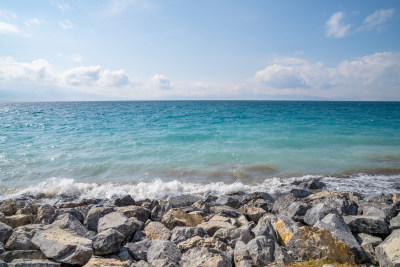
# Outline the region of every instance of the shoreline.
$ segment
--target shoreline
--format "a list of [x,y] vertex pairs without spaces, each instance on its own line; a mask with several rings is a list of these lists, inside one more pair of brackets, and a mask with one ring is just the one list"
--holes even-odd
[[27,196],[0,201],[0,266],[59,266],[63,264],[76,264],[82,266],[202,266],[207,263],[216,266],[284,266],[288,264],[313,260],[326,260],[330,262],[368,266],[398,266],[389,264],[399,264],[400,250],[390,249],[400,244],[400,194],[387,194],[364,198],[361,193],[353,192],[341,193],[326,189],[326,184],[320,179],[309,179],[297,182],[288,191],[271,194],[267,192],[231,192],[226,194],[201,196],[196,194],[173,196],[168,199],[150,199],[134,200],[135,196],[128,195],[106,199],[73,199],[66,196],[51,204]]

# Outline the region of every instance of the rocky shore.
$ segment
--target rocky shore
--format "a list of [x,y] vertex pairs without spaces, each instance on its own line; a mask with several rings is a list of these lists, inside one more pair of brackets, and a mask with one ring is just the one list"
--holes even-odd
[[242,266],[292,266],[296,263],[322,259],[332,263],[324,266],[335,266],[340,263],[350,266],[400,266],[400,195],[382,195],[367,199],[355,192],[347,193],[331,192],[324,190],[325,185],[317,179],[299,183],[290,192],[273,195],[262,192],[247,194],[241,192],[220,196],[208,196],[186,195],[173,197],[168,200],[149,200],[135,201],[132,195],[110,200],[100,199],[88,199],[78,200],[67,197],[51,205],[45,203],[43,196],[26,196],[0,202],[0,266],[134,266],[138,267],[157,266]]

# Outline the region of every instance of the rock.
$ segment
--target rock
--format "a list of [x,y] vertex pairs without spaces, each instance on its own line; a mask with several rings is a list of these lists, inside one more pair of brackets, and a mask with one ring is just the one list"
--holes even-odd
[[160,205],[155,207],[154,207],[151,212],[151,216],[150,217],[152,221],[161,221],[162,218],[167,211],[167,207],[164,205]]
[[114,208],[108,207],[94,207],[90,209],[84,221],[84,224],[87,229],[97,232],[98,222],[103,216],[109,213],[114,212]]
[[245,215],[240,215],[237,219],[240,225],[240,227],[238,228],[252,230],[255,226],[256,224],[252,221],[248,221]]
[[121,261],[117,259],[109,258],[92,257],[87,264],[84,265],[84,267],[101,267],[105,266],[110,267],[130,267],[130,264],[127,262]]
[[84,203],[80,202],[63,202],[65,203],[61,203],[57,205],[57,208],[76,208],[76,207],[84,205]]
[[241,203],[242,202],[238,199],[230,196],[222,195],[223,196],[219,196],[218,198],[215,202],[216,205],[221,206],[228,206],[236,209],[240,207]]
[[358,233],[379,234],[388,234],[389,232],[389,228],[386,222],[381,218],[373,216],[344,216],[343,218],[346,223],[350,228],[352,232]]
[[207,233],[203,228],[195,227],[176,227],[172,230],[171,241],[177,244],[195,236],[198,236],[204,238],[209,237]]
[[280,265],[285,265],[289,263],[293,262],[293,260],[286,250],[286,249],[280,246],[276,243],[275,242],[275,247],[274,254],[275,262]]
[[133,217],[144,223],[150,218],[151,213],[149,209],[143,207],[133,206],[128,206],[124,207],[120,207],[115,210],[125,215],[126,217],[131,218]]
[[127,238],[131,237],[134,233],[136,231],[140,229],[142,225],[142,223],[134,218],[129,218],[122,214],[118,212],[112,212],[105,215],[99,219],[98,223],[97,232],[99,233],[108,229],[114,229],[118,231],[126,238]]
[[92,255],[92,241],[86,238],[76,235],[64,230],[60,230],[48,229],[50,230],[41,231],[37,232],[32,239],[32,242],[45,254],[47,258],[50,258],[62,263],[83,265],[88,262]]
[[16,211],[17,211],[17,207],[16,202],[14,199],[9,199],[0,205],[0,212],[3,212],[5,216],[10,216],[15,215]]
[[273,197],[267,193],[263,192],[253,192],[243,198],[242,202],[244,203],[242,204],[247,204],[251,202],[251,201],[255,201],[258,199],[262,199],[272,203],[275,201]]
[[116,198],[113,202],[114,205],[120,207],[126,206],[135,205],[135,201],[130,195],[126,195],[126,196],[120,198]]
[[263,208],[247,205],[243,206],[238,210],[246,214],[247,217],[252,221],[256,223],[257,223],[260,218],[267,213],[266,210],[262,209]]
[[33,260],[21,259],[17,259],[8,264],[9,267],[59,267],[61,263],[57,263],[49,260],[41,259],[43,260]]
[[97,233],[93,231],[91,231],[89,230],[83,237],[87,238],[91,240],[92,240],[96,237]]
[[136,262],[135,261],[135,260],[131,255],[131,254],[127,248],[125,247],[124,247],[118,252],[117,257],[122,261]]
[[62,208],[56,209],[53,219],[55,220],[60,216],[64,214],[69,214],[75,217],[79,222],[83,223],[85,218],[82,212],[80,210],[82,209],[79,207],[75,208]]
[[173,242],[166,240],[158,239],[152,241],[151,245],[147,253],[147,259],[150,264],[155,267],[162,266],[180,266],[181,257],[181,253],[177,246]]
[[314,179],[312,180],[307,182],[303,182],[298,185],[298,188],[300,188],[308,190],[318,190],[322,189],[326,187],[326,185],[325,183],[320,181],[320,179]]
[[19,208],[15,214],[17,215],[21,214],[30,215],[36,215],[38,210],[38,206],[36,204],[32,203],[26,203],[24,207]]
[[291,203],[298,201],[297,200],[297,199],[294,195],[289,193],[290,194],[284,194],[278,197],[278,199],[274,202],[272,210],[272,213],[276,214],[280,214],[285,212]]
[[146,238],[146,234],[143,232],[139,230],[137,231],[136,231],[131,241],[132,242],[137,242],[142,240]]
[[246,204],[244,205],[252,206],[256,207],[261,208],[266,211],[269,212],[272,210],[273,206],[273,202],[263,199],[254,199],[256,200],[251,200]]
[[390,224],[391,228],[395,230],[396,229],[400,229],[400,216],[398,216],[394,217],[394,218],[390,220]]
[[352,234],[350,227],[346,224],[341,216],[336,214],[329,214],[322,219],[322,220],[317,222],[314,226],[323,229],[327,230],[331,233],[335,240],[344,244],[348,246],[354,255],[357,263],[361,263],[365,262],[366,258],[364,251],[360,245]]
[[382,239],[381,238],[362,233],[359,234],[355,236],[357,242],[362,245],[360,246],[364,249],[364,253],[370,262],[374,264],[378,264],[378,261],[375,254],[375,247],[381,243]]
[[278,240],[281,245],[285,245],[297,231],[299,228],[298,224],[292,219],[286,216],[279,216],[277,222],[273,225],[275,231],[277,235]]
[[215,239],[221,241],[225,243],[232,248],[234,248],[237,242],[241,241],[246,244],[252,239],[253,239],[253,235],[252,234],[249,230],[245,229],[239,229],[235,228],[231,229],[223,229],[223,228],[216,231],[213,236]]
[[303,198],[307,197],[312,194],[312,193],[306,190],[302,189],[295,188],[290,191],[290,193],[296,198]]
[[238,241],[235,246],[234,251],[234,262],[235,266],[240,267],[251,267],[253,266],[253,262],[249,252],[246,244],[240,241]]
[[284,214],[289,217],[296,221],[301,222],[305,221],[304,220],[304,216],[305,216],[307,211],[311,208],[311,206],[305,203],[299,202],[293,202],[293,203],[289,205],[289,206]]
[[48,224],[52,223],[53,222],[53,218],[55,214],[55,210],[56,210],[53,206],[46,204],[41,206],[40,206],[37,213],[37,220],[39,223]]
[[219,251],[215,249],[207,248],[195,248],[188,251],[182,255],[182,266],[187,267],[215,266],[222,267],[232,267],[232,260],[230,255],[224,252]]
[[238,211],[238,210],[235,209],[231,207],[227,206],[214,206],[210,208],[210,211],[215,215],[217,215],[225,217],[236,218],[240,215]]
[[256,266],[266,266],[274,262],[275,260],[274,256],[275,244],[273,240],[268,238],[264,236],[258,236],[249,242],[247,245],[248,250],[251,257]]
[[184,226],[193,227],[203,222],[203,218],[200,216],[194,213],[187,213],[184,211],[180,209],[171,209],[162,217],[161,221],[165,226],[171,230],[175,227],[178,226]]
[[148,240],[149,239],[144,239],[144,240],[134,243],[127,243],[125,246],[128,250],[134,259],[139,261],[142,260],[147,261],[147,253],[152,241]]
[[337,209],[340,215],[345,216],[353,215],[357,215],[358,211],[358,206],[356,202],[347,200],[343,198],[326,198],[324,201],[324,202],[332,207]]
[[151,264],[148,263],[142,260],[138,262],[132,264],[131,267],[151,267]]
[[5,215],[4,220],[0,221],[8,225],[13,228],[17,228],[16,227],[25,225],[33,223],[32,222],[32,215],[28,215],[20,214],[18,215],[6,216]]
[[327,215],[332,213],[336,213],[339,214],[339,212],[336,208],[331,206],[331,205],[325,203],[321,203],[317,204],[308,210],[307,211],[304,217],[304,222],[310,226],[313,226],[317,221],[322,219]]
[[103,255],[110,254],[116,252],[117,252],[121,249],[122,245],[121,244],[124,240],[125,238],[123,234],[122,234],[118,231],[114,229],[108,229],[104,231],[103,231],[96,235],[96,236],[93,240],[93,244],[94,254],[99,255]]
[[180,195],[182,196],[170,197],[168,205],[172,208],[177,208],[186,207],[191,205],[197,201],[199,200],[203,200],[203,198],[199,196],[191,195]]
[[83,236],[89,231],[81,224],[81,223],[76,217],[69,213],[64,213],[66,214],[59,215],[51,225],[52,228],[57,228],[71,231],[78,235]]
[[354,256],[350,249],[346,245],[335,240],[329,231],[314,227],[304,226],[299,228],[285,245],[285,246],[292,256],[297,261],[307,261],[311,259],[327,259],[333,261],[354,263]]
[[222,228],[229,229],[236,228],[234,227],[239,226],[239,224],[237,220],[216,215],[212,217],[209,221],[200,224],[197,226],[202,228],[207,232],[209,236],[213,236],[214,234],[217,230]]
[[185,252],[191,249],[198,247],[206,247],[216,249],[223,251],[227,251],[227,247],[225,243],[218,240],[212,237],[208,238],[202,238],[198,236],[197,236],[190,238],[178,244],[178,248],[183,252]]
[[271,214],[267,214],[267,215],[262,217],[258,222],[258,223],[252,230],[253,234],[254,232],[255,237],[260,236],[265,236],[269,239],[271,239],[272,238],[276,243],[277,239],[276,234],[274,229],[271,223],[271,216],[268,216]]
[[375,252],[377,258],[380,266],[391,267],[396,267],[400,266],[400,230],[394,230],[381,244],[376,247]]
[[16,259],[24,259],[28,260],[37,259],[42,259],[47,260],[46,256],[40,251],[38,250],[14,250],[12,251],[7,251],[0,255],[0,258],[6,262],[11,262]]
[[8,240],[5,246],[6,250],[37,250],[39,249],[31,240],[36,233],[37,232],[43,229],[44,224],[32,224],[30,225],[22,226],[15,228],[12,234]]
[[373,216],[378,217],[383,219],[387,222],[389,222],[389,218],[385,211],[379,208],[372,206],[367,206],[369,207],[364,207],[363,211],[363,215],[366,216]]
[[13,231],[13,229],[9,226],[8,225],[1,222],[0,223],[0,243],[4,243],[7,242],[7,241],[11,235]]
[[148,238],[152,240],[157,239],[163,239],[168,240],[171,236],[171,231],[162,224],[163,223],[157,222],[151,222],[145,227],[144,232]]
[[5,250],[4,247],[3,243],[0,242],[0,254],[4,253]]
[[388,211],[388,216],[390,220],[392,218],[399,215],[400,213],[400,200],[396,200],[393,204],[392,203]]

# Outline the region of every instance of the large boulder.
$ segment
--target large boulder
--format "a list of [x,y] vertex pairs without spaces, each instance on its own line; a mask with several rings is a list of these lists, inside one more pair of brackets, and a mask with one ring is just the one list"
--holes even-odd
[[5,216],[10,216],[15,215],[15,214],[17,211],[17,205],[15,200],[14,199],[10,199],[4,202],[0,205],[0,212],[4,213]]
[[114,205],[120,207],[126,206],[135,205],[135,200],[130,196],[132,195],[125,195],[125,196],[118,198],[114,199],[113,202]]
[[267,211],[260,207],[258,207],[250,205],[244,205],[238,210],[244,213],[250,220],[256,223],[257,223],[259,219],[267,213]]
[[53,222],[53,218],[55,214],[56,209],[52,206],[48,204],[43,204],[45,205],[40,206],[37,213],[37,220],[39,223],[48,224],[52,223]]
[[206,231],[202,228],[196,227],[176,227],[172,230],[171,241],[177,244],[195,236],[198,236],[204,238],[208,237],[208,235]]
[[212,217],[209,221],[200,224],[197,226],[202,228],[207,232],[209,236],[213,236],[215,232],[219,229],[223,228],[228,229],[236,228],[236,227],[240,226],[240,225],[237,219],[220,216],[217,215]]
[[55,220],[51,225],[50,227],[55,228],[57,228],[71,231],[78,235],[83,236],[88,232],[88,231],[76,217],[69,213],[65,213],[63,214],[58,216]]
[[152,240],[155,239],[163,239],[168,240],[171,236],[171,231],[162,224],[163,223],[157,222],[151,222],[144,227],[144,232],[146,235],[146,237]]
[[396,229],[400,229],[400,216],[397,216],[395,217],[390,220],[390,224],[391,228],[395,230]]
[[0,223],[0,243],[4,243],[8,240],[11,235],[13,231],[13,229],[9,226],[1,222]]
[[5,246],[6,250],[38,250],[38,248],[32,241],[33,236],[39,231],[43,229],[44,224],[32,224],[30,225],[22,226],[15,228],[12,234],[8,240]]
[[99,220],[104,216],[109,213],[114,212],[114,208],[110,207],[92,207],[89,211],[84,221],[84,226],[85,224],[86,228],[92,231],[97,231],[98,223]]
[[224,242],[217,240],[213,237],[211,237],[203,238],[198,236],[194,236],[194,237],[188,239],[178,244],[178,248],[183,252],[185,252],[191,249],[198,247],[206,247],[216,249],[223,251],[227,251],[227,246]]
[[147,253],[152,241],[148,240],[149,239],[145,239],[143,240],[138,242],[132,243],[128,242],[125,246],[134,259],[139,261],[142,260],[147,261]]
[[92,241],[86,238],[76,235],[64,230],[58,229],[59,230],[52,229],[41,231],[37,232],[32,239],[32,242],[45,254],[47,258],[50,258],[62,263],[83,265],[87,263],[91,257],[93,253],[92,248]]
[[313,226],[317,221],[322,219],[327,215],[333,213],[339,214],[339,213],[336,207],[333,207],[333,206],[326,203],[320,203],[318,204],[317,204],[307,211],[304,217],[304,222],[310,226]]
[[275,231],[271,223],[271,221],[277,221],[277,219],[274,215],[270,214],[266,214],[259,220],[257,224],[252,230],[255,236],[265,236],[269,238],[273,238],[276,242],[277,239]]
[[204,247],[202,248],[194,248],[188,251],[182,255],[182,267],[197,267],[206,266],[227,267],[232,267],[232,258],[230,254],[226,252],[224,252],[214,249]]
[[166,240],[158,239],[152,241],[151,245],[147,253],[147,260],[152,266],[156,267],[167,266],[171,267],[176,266],[180,266],[181,257],[182,257],[181,253],[177,246],[173,242]]
[[253,235],[252,232],[246,229],[239,229],[235,228],[231,229],[223,229],[223,228],[216,231],[213,236],[215,239],[221,241],[225,243],[232,248],[234,248],[237,242],[241,241],[246,244],[251,240],[253,239]]
[[383,218],[378,217],[374,216],[369,216],[360,215],[356,216],[344,216],[343,218],[346,223],[350,228],[352,232],[358,233],[379,234],[387,234],[389,233],[389,229],[388,225]]
[[375,252],[377,258],[380,266],[391,267],[399,267],[400,265],[400,230],[395,230],[378,246],[376,247]]
[[372,236],[364,233],[360,233],[355,236],[357,242],[362,245],[361,246],[364,250],[364,252],[366,256],[370,262],[376,265],[378,264],[378,261],[375,254],[375,249],[381,242],[382,244],[382,239],[378,237]]
[[134,234],[135,232],[141,228],[142,224],[141,222],[134,218],[129,218],[122,214],[118,212],[112,212],[105,215],[99,219],[98,223],[97,232],[99,233],[108,229],[114,229],[118,231],[126,238],[128,238]]
[[0,222],[2,222],[8,225],[13,228],[19,227],[20,226],[27,225],[32,223],[32,215],[19,214],[17,215],[8,216],[2,217],[0,218]]
[[292,219],[286,216],[279,216],[276,223],[274,224],[273,225],[275,231],[277,235],[278,242],[282,245],[285,245],[297,231],[299,229],[299,225]]
[[178,226],[184,226],[193,227],[203,222],[203,218],[195,213],[188,213],[180,209],[178,209],[174,208],[167,211],[165,215],[162,217],[161,221],[165,226],[171,230],[175,227]]
[[257,236],[257,237],[250,241],[247,245],[248,250],[251,257],[256,266],[266,266],[274,262],[275,260],[274,254],[275,248],[275,243],[273,239],[270,239],[264,236]]
[[168,204],[171,208],[179,208],[191,206],[194,203],[200,200],[203,200],[203,198],[199,196],[193,195],[182,195],[180,196],[170,197]]
[[94,254],[99,255],[103,255],[110,254],[116,252],[117,252],[121,249],[122,245],[121,245],[125,238],[123,234],[122,234],[118,231],[114,229],[108,229],[104,231],[103,231],[96,235],[96,236],[93,240],[93,244]]
[[293,203],[289,205],[287,209],[284,213],[287,216],[291,218],[296,221],[302,222],[304,221],[304,217],[309,209],[311,208],[311,205],[307,204],[308,203],[297,202],[293,202]]
[[240,267],[251,267],[254,265],[246,244],[240,241],[238,241],[235,246],[234,251],[234,262],[235,266]]
[[149,209],[143,207],[135,206],[131,206],[133,205],[129,206],[126,206],[117,208],[116,211],[117,211],[123,214],[129,218],[133,217],[137,219],[142,222],[145,222],[150,218],[151,212]]

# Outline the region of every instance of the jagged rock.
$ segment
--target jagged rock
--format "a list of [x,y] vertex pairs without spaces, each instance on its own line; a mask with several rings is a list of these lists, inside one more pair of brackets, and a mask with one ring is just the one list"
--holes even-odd
[[78,207],[76,208],[62,208],[56,209],[53,219],[55,220],[60,216],[65,214],[69,214],[77,218],[79,222],[83,223],[85,218],[82,212],[80,210],[82,209],[78,209]]
[[38,206],[36,204],[28,202],[29,203],[25,203],[25,206],[22,207],[17,210],[15,214],[17,215],[21,214],[30,215],[36,215],[38,210]]
[[52,223],[53,222],[53,218],[55,214],[55,210],[57,210],[52,206],[47,204],[43,204],[45,205],[40,206],[37,213],[37,220],[39,223],[48,224]]
[[14,199],[9,199],[0,205],[0,212],[3,212],[5,216],[10,216],[15,215],[16,211],[17,211],[17,207],[16,202]]
[[376,247],[375,252],[377,258],[380,266],[391,267],[396,267],[400,266],[400,230],[394,230],[381,244]]
[[147,261],[147,253],[152,241],[148,240],[149,239],[144,239],[144,240],[134,243],[127,243],[125,246],[133,257],[134,259],[139,261],[142,260]]
[[1,254],[5,251],[3,243],[0,242],[0,254]]
[[253,262],[249,252],[246,244],[241,241],[238,241],[235,246],[234,251],[234,262],[235,266],[240,267],[251,267],[253,266]]
[[167,211],[167,209],[166,205],[160,205],[155,207],[154,207],[151,212],[151,216],[150,217],[152,221],[161,221],[162,218]]
[[182,266],[187,267],[213,266],[224,267],[232,267],[232,260],[231,256],[224,252],[219,251],[215,249],[207,248],[194,248],[186,252],[182,256]]
[[217,200],[215,202],[216,205],[223,206],[228,206],[236,209],[240,207],[241,203],[241,202],[238,198],[230,197],[232,196],[221,195],[223,196],[219,196]]
[[272,210],[273,206],[273,202],[260,198],[262,199],[255,199],[251,200],[244,205],[252,206],[256,207],[261,208],[266,211],[269,212]]
[[400,214],[400,200],[396,200],[395,202],[390,205],[390,207],[388,211],[388,215],[389,219],[390,219]]
[[[323,202],[329,205],[333,208],[336,208],[340,215],[345,216],[353,215],[357,215],[358,211],[358,206],[356,202],[350,200],[350,201],[344,198],[344,195],[343,198],[327,198],[323,200]],[[312,197],[312,196],[313,195],[309,196]]]
[[339,214],[339,212],[336,207],[332,207],[332,206],[326,203],[321,203],[317,204],[308,210],[307,211],[304,217],[304,222],[310,226],[313,226],[317,221],[322,219],[327,215],[333,213]]
[[36,259],[47,259],[46,257],[41,251],[37,250],[14,250],[12,251],[7,251],[0,255],[0,258],[6,262],[8,262],[8,263],[16,259],[25,259],[29,260]]
[[275,246],[274,255],[275,263],[281,265],[293,262],[293,260],[291,256],[288,253],[285,248],[282,247],[276,243],[275,242]]
[[168,204],[171,208],[177,208],[186,207],[191,205],[197,201],[203,199],[202,197],[193,195],[183,195],[179,196],[171,197]]
[[247,204],[251,202],[251,201],[255,201],[258,199],[262,199],[268,201],[272,203],[275,201],[273,197],[267,193],[263,192],[253,192],[246,196],[244,196],[243,201],[242,199],[243,204]]
[[49,260],[44,259],[40,260],[34,260],[20,259],[16,259],[7,265],[10,267],[59,267],[61,263],[57,263]]
[[245,213],[248,218],[252,221],[256,223],[257,223],[260,218],[267,213],[266,210],[262,209],[262,208],[249,205],[244,205],[238,210],[241,212]]
[[151,267],[151,264],[148,263],[142,260],[138,262],[132,264],[131,267]]
[[171,231],[162,224],[163,223],[157,222],[151,222],[145,227],[144,232],[146,235],[146,237],[152,240],[157,239],[163,239],[168,240],[171,236]]
[[271,238],[275,241],[277,241],[277,239],[275,231],[271,223],[271,220],[276,220],[277,222],[277,218],[273,215],[271,217],[271,214],[268,214],[264,216],[258,221],[258,223],[252,230],[252,231],[256,237],[259,236],[265,236],[270,239]]
[[289,194],[284,194],[279,196],[277,200],[276,199],[273,205],[272,212],[272,213],[277,214],[283,214],[292,203],[297,201],[297,199],[293,194],[287,193]]
[[198,236],[204,238],[209,237],[207,233],[203,228],[195,227],[176,227],[172,230],[171,241],[177,244],[195,236]]
[[350,228],[352,232],[358,233],[379,234],[388,234],[389,232],[389,228],[387,224],[384,220],[385,219],[373,216],[344,216],[343,218],[346,223]]
[[150,218],[151,212],[149,209],[143,207],[133,206],[128,206],[124,207],[120,207],[115,210],[123,214],[129,218],[133,217],[137,219],[142,222],[145,222]]
[[285,245],[297,231],[299,228],[298,224],[292,219],[286,216],[279,216],[277,220],[276,224],[273,224],[274,229],[277,235],[278,242],[282,245]]
[[395,230],[396,229],[400,229],[400,216],[397,216],[395,217],[390,220],[390,224],[391,228]]
[[234,228],[232,229],[220,229],[215,232],[213,236],[215,239],[221,241],[225,243],[232,248],[234,248],[237,242],[241,241],[246,244],[252,239],[253,239],[253,235],[252,234],[249,230],[245,229],[240,229]]
[[235,209],[231,207],[227,206],[214,206],[210,208],[210,211],[215,215],[217,215],[225,217],[236,218],[240,215],[238,211],[238,210]]
[[7,241],[11,235],[13,231],[13,229],[9,226],[8,225],[1,222],[0,223],[0,243],[4,243],[7,242]]
[[105,215],[99,219],[98,223],[97,232],[99,233],[108,229],[114,229],[118,231],[126,238],[127,238],[131,237],[134,233],[136,231],[141,228],[142,224],[142,223],[134,218],[129,218],[122,214],[118,212],[113,212]]
[[59,230],[52,229],[41,231],[37,232],[32,239],[32,242],[45,254],[47,258],[50,258],[62,263],[73,264],[78,264],[83,265],[88,262],[92,255],[92,241],[86,238],[76,235],[64,230],[58,229]]
[[323,229],[328,230],[336,240],[348,246],[352,252],[356,257],[356,262],[360,263],[365,262],[366,256],[362,248],[355,238],[352,234],[350,227],[346,224],[341,216],[336,214],[329,214],[322,219],[322,220],[317,222],[314,226]]
[[130,264],[127,262],[121,261],[117,259],[109,258],[92,257],[84,266],[85,267],[105,267],[103,266],[112,267],[130,267]]
[[381,243],[382,239],[378,237],[372,236],[364,233],[360,233],[355,236],[357,242],[362,245],[361,246],[364,250],[364,252],[369,261],[373,263],[374,264],[378,264],[378,261],[375,254],[375,247]]
[[364,207],[363,211],[363,215],[366,216],[373,216],[378,217],[383,219],[387,222],[389,222],[389,217],[385,211],[379,208],[372,206],[367,206],[369,207]]
[[84,221],[84,224],[86,228],[92,231],[96,231],[97,233],[98,222],[102,217],[109,213],[114,212],[114,208],[110,207],[94,207],[90,209]]
[[38,250],[38,247],[34,244],[33,244],[31,239],[32,239],[36,232],[42,230],[44,225],[42,224],[32,224],[30,225],[22,226],[15,228],[12,234],[8,240],[5,246],[6,250]]
[[83,236],[88,232],[88,231],[76,217],[69,213],[64,213],[66,214],[59,215],[50,226],[52,228],[57,228],[71,231],[78,235]]
[[312,193],[304,189],[301,189],[295,188],[290,191],[290,193],[296,198],[303,198],[307,197],[312,194]]
[[143,232],[139,230],[137,230],[134,235],[131,241],[132,242],[137,242],[142,240],[146,238],[146,234]]
[[221,228],[230,229],[240,226],[238,221],[237,220],[232,218],[228,218],[216,215],[212,217],[209,221],[200,224],[197,226],[202,228],[207,232],[209,236],[213,236],[216,231]]
[[117,256],[119,260],[120,259],[122,261],[135,262],[135,260],[131,255],[131,254],[127,248],[125,247],[124,247],[118,252]]
[[297,261],[307,261],[311,259],[326,259],[339,262],[345,262],[354,263],[354,256],[350,249],[346,245],[335,240],[330,232],[324,229],[314,227],[304,226],[299,228],[285,245],[285,246],[292,256]]
[[135,201],[130,195],[126,195],[126,196],[120,198],[116,198],[113,202],[114,205],[120,207],[126,206],[135,205]]
[[322,189],[326,187],[326,185],[325,183],[320,181],[320,179],[314,179],[312,180],[307,182],[303,182],[298,185],[298,188],[300,188],[308,190],[317,190]]
[[252,230],[255,226],[256,224],[252,221],[248,221],[245,215],[242,215],[237,218],[237,219],[240,225],[239,229],[245,229]]
[[121,249],[122,245],[121,244],[124,240],[125,238],[123,234],[122,234],[118,231],[114,229],[108,229],[104,231],[103,231],[96,235],[96,236],[93,240],[93,244],[94,254],[99,255],[103,255],[110,254],[116,252],[117,252]]
[[93,231],[89,231],[91,230],[87,231],[85,235],[83,237],[87,238],[91,240],[92,240],[96,237],[97,233]]
[[8,225],[13,228],[33,223],[32,222],[32,215],[28,215],[20,214],[18,215],[16,215],[6,216],[2,218],[0,218],[0,222],[2,222]]
[[287,216],[291,218],[296,221],[302,222],[304,220],[304,216],[305,216],[307,212],[311,207],[310,205],[305,203],[299,202],[292,202],[294,203],[290,204],[286,211],[283,213]]
[[171,230],[175,227],[178,226],[184,226],[193,227],[203,222],[203,218],[194,213],[187,213],[184,211],[180,209],[171,209],[162,217],[161,221],[165,226]]
[[256,266],[265,266],[270,264],[274,262],[275,260],[274,256],[275,246],[275,242],[271,239],[266,238],[268,237],[262,236],[257,236],[257,237],[250,241],[247,245],[248,250],[251,257]]
[[181,257],[181,253],[177,246],[173,242],[166,240],[158,239],[152,241],[151,245],[147,253],[147,260],[151,265],[155,267],[168,266],[172,267],[173,266],[180,266]]
[[227,247],[225,243],[218,240],[212,237],[208,238],[202,238],[198,236],[197,236],[190,238],[178,244],[178,248],[183,252],[185,252],[193,248],[198,247],[205,247],[217,249],[222,251],[226,251]]

